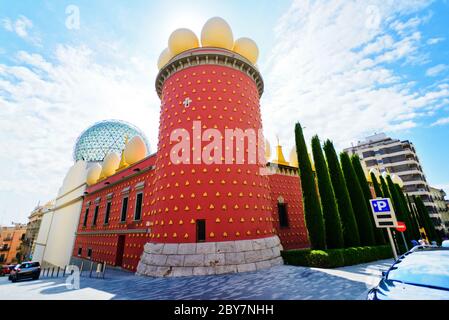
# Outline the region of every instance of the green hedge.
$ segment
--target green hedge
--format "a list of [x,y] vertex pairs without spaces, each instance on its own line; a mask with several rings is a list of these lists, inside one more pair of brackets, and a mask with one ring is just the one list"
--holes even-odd
[[326,268],[332,268],[352,265],[390,258],[392,257],[391,246],[367,246],[365,247],[354,247],[342,249],[316,250],[307,249],[283,251],[282,256],[286,264],[293,265]]

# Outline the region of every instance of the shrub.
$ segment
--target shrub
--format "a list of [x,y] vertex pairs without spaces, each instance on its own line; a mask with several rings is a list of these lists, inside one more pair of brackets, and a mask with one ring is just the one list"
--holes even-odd
[[281,254],[286,264],[301,266],[309,266],[308,257],[310,254],[311,250],[309,249],[297,249],[299,250],[294,250],[282,251]]
[[390,246],[386,245],[384,246],[352,247],[343,249],[315,250],[306,249],[283,251],[282,256],[286,264],[292,265],[313,267],[322,268],[333,268],[358,264],[384,259],[391,258],[392,254]]

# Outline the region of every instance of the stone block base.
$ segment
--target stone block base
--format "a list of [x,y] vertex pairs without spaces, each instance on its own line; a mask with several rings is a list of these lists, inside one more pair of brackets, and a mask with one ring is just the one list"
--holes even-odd
[[271,267],[277,265],[283,264],[280,252],[283,248],[277,235],[272,237],[259,239],[221,242],[168,244],[160,243],[147,243],[138,265],[136,275],[159,277],[172,277],[202,275],[208,275],[254,271]]

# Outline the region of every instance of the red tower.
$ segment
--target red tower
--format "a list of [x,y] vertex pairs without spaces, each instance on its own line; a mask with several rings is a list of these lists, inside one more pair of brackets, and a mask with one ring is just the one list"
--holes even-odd
[[151,242],[146,245],[137,270],[139,274],[158,276],[208,274],[246,271],[264,268],[283,263],[280,257],[280,243],[273,227],[269,180],[264,174],[265,165],[256,154],[261,141],[261,120],[259,99],[263,92],[263,80],[257,69],[243,57],[231,51],[217,48],[199,48],[186,51],[172,59],[158,74],[156,88],[161,101],[159,141],[156,163],[154,189],[150,212]]

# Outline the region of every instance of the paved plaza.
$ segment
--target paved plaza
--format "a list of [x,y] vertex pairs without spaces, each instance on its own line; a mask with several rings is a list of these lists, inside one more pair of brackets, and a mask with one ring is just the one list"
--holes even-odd
[[168,299],[205,300],[231,300],[246,299],[250,300],[263,299],[270,300],[274,299],[291,300],[350,300],[365,299],[367,291],[378,283],[382,271],[388,268],[394,260],[390,259],[365,264],[334,269],[322,269],[282,265],[260,271],[236,274],[174,278],[158,278],[142,277],[129,273],[114,271],[109,271],[104,279],[89,278],[83,275],[80,279],[80,289],[76,290],[68,289],[65,283],[65,278],[42,278],[36,281],[25,280],[17,283],[12,283],[5,277],[0,278],[0,300],[6,299],[43,300],[47,299],[106,300],[110,299],[127,300],[164,300]]

